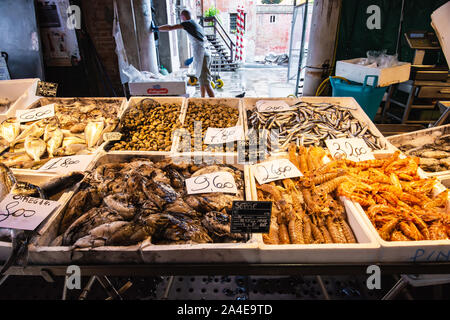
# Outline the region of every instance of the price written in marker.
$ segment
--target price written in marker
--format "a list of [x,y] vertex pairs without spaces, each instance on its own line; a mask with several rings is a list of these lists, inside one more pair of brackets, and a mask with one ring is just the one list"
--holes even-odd
[[362,161],[375,159],[373,155],[372,151],[367,145],[363,139],[355,138],[342,138],[338,139],[334,139],[326,140],[325,142],[331,154],[335,159],[339,158],[343,158],[357,162]]
[[260,100],[256,102],[256,105],[258,112],[280,112],[293,110],[294,108],[292,107],[284,101],[278,100]]
[[117,141],[121,140],[122,136],[122,134],[118,132],[108,132],[103,134],[103,140],[107,142],[110,141]]
[[76,156],[71,156],[56,158],[50,160],[43,166],[38,171],[47,171],[59,173],[69,173],[73,171],[84,171],[92,161],[93,157],[92,155],[80,155]]
[[216,172],[214,173],[206,174],[186,179],[187,194],[212,193],[231,193],[235,194],[238,192],[233,175],[228,172]]
[[278,160],[273,160],[254,165],[254,174],[259,184],[263,184],[282,179],[293,178],[302,176],[302,174],[298,168],[291,162],[287,159],[276,159]]
[[235,141],[242,140],[244,135],[244,131],[242,126],[234,126],[236,127],[222,128],[208,128],[205,135],[205,141],[204,139],[205,144],[222,144]]
[[17,121],[21,122],[27,122],[34,121],[46,118],[53,117],[55,114],[54,110],[55,104],[48,104],[50,105],[46,105],[39,108],[24,110],[17,110],[16,113],[16,117]]
[[8,194],[0,204],[0,228],[7,228],[25,230],[33,230],[50,214],[61,204],[55,201],[48,200],[20,195]]

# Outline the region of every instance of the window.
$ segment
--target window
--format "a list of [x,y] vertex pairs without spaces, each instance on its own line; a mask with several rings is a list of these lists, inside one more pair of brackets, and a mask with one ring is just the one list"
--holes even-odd
[[275,15],[271,15],[270,18],[270,23],[275,23]]
[[[230,13],[229,22],[230,20],[230,31],[231,33],[235,33],[237,29],[237,13]],[[245,12],[244,15],[244,29],[245,31],[246,14]]]

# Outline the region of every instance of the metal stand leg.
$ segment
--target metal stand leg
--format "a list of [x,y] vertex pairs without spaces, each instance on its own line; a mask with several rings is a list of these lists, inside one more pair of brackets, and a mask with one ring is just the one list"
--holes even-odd
[[388,95],[383,111],[382,117],[382,121],[384,124],[387,120],[387,113],[390,108],[391,100],[391,98],[394,92],[394,88],[398,85],[391,85],[389,88]]
[[3,284],[7,279],[9,276],[10,275],[7,275],[3,276],[0,280],[0,286],[3,285]]
[[316,276],[317,281],[319,285],[323,295],[325,299],[326,300],[330,300],[330,298],[327,291],[325,286],[322,280],[321,276]]
[[163,300],[167,300],[168,298],[169,293],[171,288],[173,284],[174,278],[174,276],[170,276],[163,296],[161,299]]
[[89,280],[87,284],[84,288],[82,292],[79,297],[79,300],[85,300],[90,290],[96,279],[95,275],[94,277],[93,275]]
[[97,279],[102,286],[110,297],[113,299],[123,300],[121,296],[118,292],[114,287],[106,276],[96,276]]
[[414,99],[417,87],[413,85],[409,94],[405,109],[404,113],[402,117],[402,122],[400,123],[404,124],[406,123],[409,117],[410,112],[412,108],[412,104]]
[[[121,295],[127,291],[132,285],[132,282],[130,281],[129,280],[126,284],[121,287],[118,291],[119,294]],[[111,299],[113,298],[109,297],[105,300],[113,300]]]
[[64,281],[63,287],[62,300],[66,300],[67,294],[67,283],[68,277],[66,274]]
[[408,284],[409,283],[402,278],[392,287],[392,289],[380,300],[393,300],[403,289],[407,287]]

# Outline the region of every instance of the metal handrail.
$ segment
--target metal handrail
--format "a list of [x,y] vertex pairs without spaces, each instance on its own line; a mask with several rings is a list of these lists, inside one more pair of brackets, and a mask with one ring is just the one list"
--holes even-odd
[[[234,57],[233,57],[235,44],[229,36],[228,34],[223,27],[219,20],[218,21],[216,17],[205,17],[202,19],[202,23],[205,22],[213,22],[212,26],[203,25],[204,28],[209,27],[213,27],[214,29],[214,34],[218,33],[223,41],[230,51],[230,56],[232,61],[234,61]],[[220,28],[220,29],[216,26],[217,24]]]

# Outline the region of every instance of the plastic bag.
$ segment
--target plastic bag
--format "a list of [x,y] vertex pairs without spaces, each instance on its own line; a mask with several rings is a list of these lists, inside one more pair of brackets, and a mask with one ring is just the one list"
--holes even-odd
[[386,54],[386,50],[379,51],[375,51],[371,50],[367,52],[367,61],[366,59],[367,66],[372,66],[372,65],[379,68],[385,68],[394,66],[399,64],[398,58],[398,54],[392,55],[390,55]]

